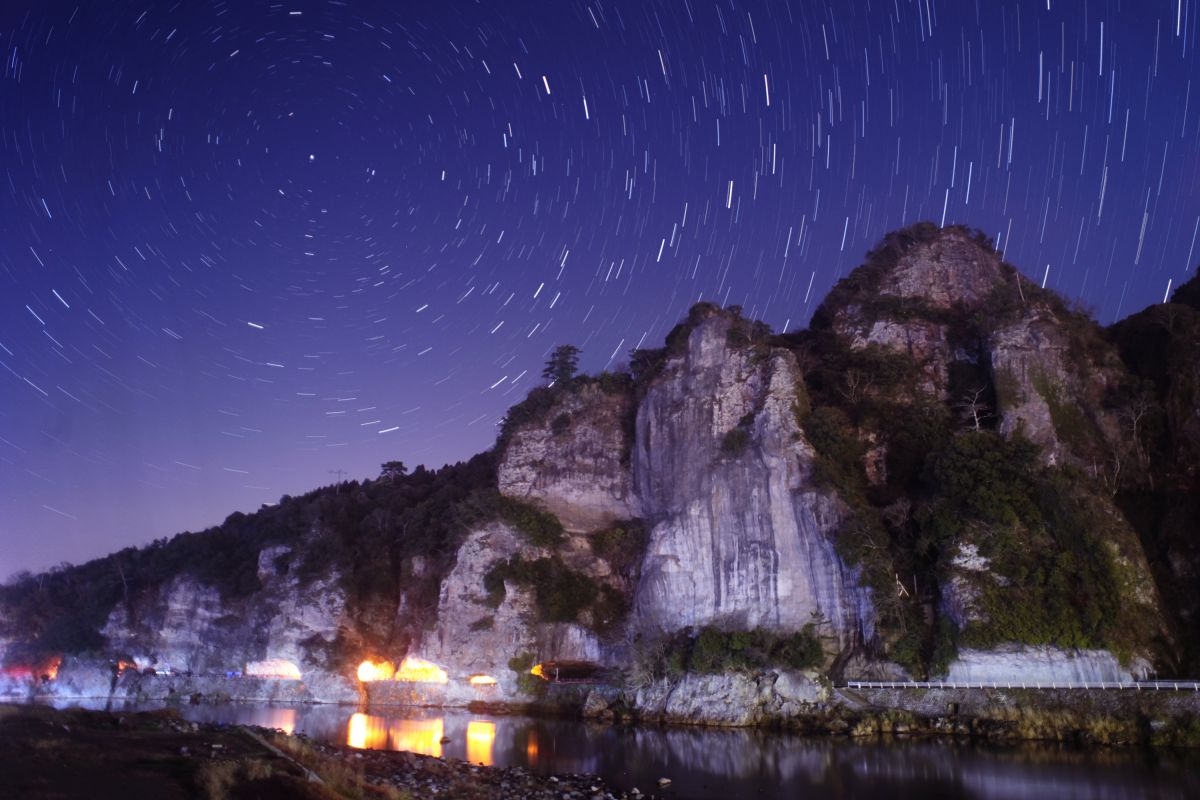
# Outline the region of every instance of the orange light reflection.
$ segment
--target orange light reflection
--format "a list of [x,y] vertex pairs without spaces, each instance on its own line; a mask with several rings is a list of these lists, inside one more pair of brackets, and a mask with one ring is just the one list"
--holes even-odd
[[444,737],[444,722],[442,718],[421,720],[400,720],[393,723],[390,730],[392,749],[401,750],[437,757],[442,757],[442,745],[441,741]]
[[347,744],[351,747],[359,749],[387,749],[388,743],[388,732],[383,718],[356,712],[351,717],[348,728]]
[[467,739],[467,759],[470,763],[491,766],[493,762],[493,750],[496,733],[496,727],[494,723],[476,720],[468,723],[466,735]]

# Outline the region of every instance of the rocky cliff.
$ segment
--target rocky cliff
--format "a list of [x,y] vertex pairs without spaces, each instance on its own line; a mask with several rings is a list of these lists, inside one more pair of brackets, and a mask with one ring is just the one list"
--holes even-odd
[[[151,695],[171,691],[259,696],[280,690],[219,683],[228,672],[267,673],[293,697],[331,701],[353,697],[443,703],[540,698],[550,677],[599,679],[623,675],[646,713],[672,719],[764,719],[823,697],[814,671],[842,676],[1136,676],[1152,669],[1182,671],[1193,631],[1159,599],[1195,597],[1196,558],[1182,543],[1197,528],[1183,499],[1195,476],[1196,385],[1167,368],[1194,352],[1193,311],[1181,303],[1163,344],[1156,324],[1134,320],[1109,332],[1024,278],[978,232],[920,224],[888,236],[824,301],[809,330],[780,337],[733,309],[698,303],[660,349],[634,351],[629,373],[571,377],[534,390],[507,414],[495,452],[435,472],[389,462],[379,479],[341,484],[228,520],[223,526],[0,587],[0,639],[9,689],[38,683],[50,659],[67,657],[58,690]],[[1132,367],[1147,338],[1170,354],[1162,366]],[[1154,453],[1171,448],[1171,475],[1145,471]],[[390,678],[360,685],[357,666],[367,660]],[[744,696],[758,698],[735,711],[704,710]],[[112,665],[115,680],[79,677]],[[1159,502],[1176,510],[1168,523],[1152,512]],[[128,677],[129,666],[171,675]]]

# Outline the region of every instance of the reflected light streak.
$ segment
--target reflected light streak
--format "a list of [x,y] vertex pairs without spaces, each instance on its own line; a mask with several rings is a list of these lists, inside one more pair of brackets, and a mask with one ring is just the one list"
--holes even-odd
[[537,739],[537,730],[531,729],[528,733],[528,738],[526,748],[527,765],[532,768],[537,766],[539,754],[539,747]]
[[387,749],[388,743],[388,733],[384,718],[360,713],[356,713],[351,716],[348,728],[347,743],[350,747],[358,749]]
[[393,723],[390,731],[392,749],[401,750],[437,757],[442,757],[442,745],[441,741],[444,737],[444,722],[442,718],[420,720],[400,720]]
[[297,713],[295,709],[287,708],[277,708],[275,709],[269,709],[265,720],[261,723],[263,727],[278,729],[289,735],[294,733]]
[[476,720],[469,722],[466,733],[467,741],[467,759],[470,763],[491,766],[493,762],[493,750],[496,733],[496,725],[490,722]]

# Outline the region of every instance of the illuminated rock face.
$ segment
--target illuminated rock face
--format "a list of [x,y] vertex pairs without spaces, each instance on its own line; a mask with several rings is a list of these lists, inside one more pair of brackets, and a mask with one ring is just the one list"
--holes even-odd
[[[246,665],[263,662],[289,662],[295,671],[264,670],[273,678],[303,678],[305,694],[294,699],[353,700],[358,696],[353,676],[327,673],[320,651],[326,643],[333,642],[344,623],[345,601],[336,573],[323,576],[303,585],[289,566],[298,556],[286,547],[272,547],[259,553],[258,578],[261,589],[245,597],[223,598],[217,590],[184,575],[163,584],[155,591],[136,596],[132,610],[121,601],[113,610],[102,633],[107,637],[110,651],[165,675],[192,678],[191,691],[234,693],[254,688],[217,683],[229,673],[246,671]],[[109,692],[107,668],[99,667],[105,672],[94,683]],[[264,698],[278,699],[263,687]],[[79,690],[91,694],[98,691],[80,686]],[[74,680],[84,680],[78,672]]]
[[498,468],[499,490],[508,496],[535,502],[556,515],[568,530],[582,532],[600,529],[612,522],[640,516],[627,459],[630,443],[627,439],[625,418],[631,413],[632,398],[624,393],[606,393],[598,385],[590,385],[561,399],[547,415],[552,424],[526,427],[515,431]]
[[389,662],[373,662],[368,660],[361,663],[358,668],[357,673],[358,680],[362,682],[368,682],[390,680],[395,676],[396,670],[393,664]]
[[[649,390],[638,412],[634,469],[641,506],[649,518],[659,520],[652,532],[636,595],[635,614],[642,629],[668,630],[715,623],[744,628],[798,629],[820,613],[843,642],[873,634],[874,614],[868,590],[858,587],[857,574],[845,566],[834,551],[833,537],[847,510],[836,496],[817,488],[811,480],[814,452],[801,431],[794,408],[803,381],[793,355],[780,349],[763,356],[729,344],[730,319],[716,312],[691,331],[684,354],[669,361]],[[730,448],[725,439],[735,429],[744,433],[744,446]]]
[[269,660],[250,662],[246,664],[244,674],[248,677],[271,678],[295,680],[300,680],[302,676],[298,667],[292,662],[281,659],[267,659]]
[[[422,657],[445,668],[449,674],[451,694],[463,704],[479,698],[470,681],[470,676],[492,676],[499,696],[515,695],[517,675],[508,667],[508,660],[520,654],[530,654],[537,661],[555,658],[576,658],[580,660],[600,660],[600,642],[591,631],[579,624],[538,624],[534,599],[528,590],[511,583],[506,584],[505,599],[496,607],[489,606],[483,578],[496,562],[519,554],[535,558],[539,553],[525,544],[518,534],[505,524],[493,523],[471,533],[458,552],[456,564],[442,584],[438,610],[438,625],[413,650]],[[462,695],[453,695],[455,689],[463,689]]]

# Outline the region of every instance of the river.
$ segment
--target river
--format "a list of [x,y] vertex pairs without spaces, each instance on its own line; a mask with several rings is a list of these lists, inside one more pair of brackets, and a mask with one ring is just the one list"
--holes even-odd
[[[522,766],[541,773],[586,773],[599,775],[616,788],[658,792],[657,779],[667,777],[673,782],[663,796],[698,800],[864,798],[937,798],[964,797],[999,800],[1036,798],[1116,800],[1120,798],[1200,798],[1200,752],[1130,748],[1084,749],[1037,743],[1003,746],[932,740],[882,742],[797,736],[768,731],[642,726],[612,726],[569,720],[475,714],[460,710],[400,708],[372,709],[368,714],[343,706],[276,706],[227,704],[177,707],[182,716],[191,721],[259,725],[354,747],[405,750],[499,766]],[[105,708],[104,702],[75,701],[55,704]],[[142,710],[158,706],[114,705],[113,710]]]

